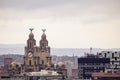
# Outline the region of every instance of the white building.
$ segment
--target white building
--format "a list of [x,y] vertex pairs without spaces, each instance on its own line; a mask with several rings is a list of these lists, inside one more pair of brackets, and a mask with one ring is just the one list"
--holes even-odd
[[106,58],[110,58],[110,68],[115,69],[119,69],[120,71],[120,51],[103,51],[100,53],[98,53],[98,55],[100,58],[104,58],[102,57]]
[[63,78],[63,76],[55,71],[49,70],[42,70],[38,72],[30,72],[26,74],[27,76],[26,80],[62,80]]

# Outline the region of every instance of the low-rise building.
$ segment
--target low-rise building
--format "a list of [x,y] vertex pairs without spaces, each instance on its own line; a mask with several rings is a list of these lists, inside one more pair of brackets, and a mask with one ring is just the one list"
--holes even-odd
[[120,80],[120,74],[116,73],[105,73],[101,72],[99,73],[94,73],[92,74],[93,78],[92,80]]
[[72,69],[72,79],[77,79],[78,77],[78,69]]
[[13,61],[13,59],[11,58],[4,58],[4,70],[8,71],[8,70],[10,66]]
[[38,72],[31,72],[27,73],[26,77],[27,75],[27,80],[63,80],[64,78],[64,76],[60,74],[59,75],[56,71],[48,70],[42,70]]

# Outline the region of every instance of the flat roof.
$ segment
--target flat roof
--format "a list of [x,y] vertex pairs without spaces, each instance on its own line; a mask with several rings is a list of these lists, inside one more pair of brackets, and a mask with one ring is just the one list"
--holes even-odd
[[98,72],[99,73],[95,72],[97,73],[92,73],[92,76],[95,77],[120,77],[120,73],[110,73]]

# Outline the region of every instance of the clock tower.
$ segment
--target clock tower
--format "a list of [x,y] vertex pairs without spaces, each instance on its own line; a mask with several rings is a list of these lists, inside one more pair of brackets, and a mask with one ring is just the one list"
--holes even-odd
[[45,29],[41,30],[43,31],[42,37],[41,35],[40,46],[37,46],[36,44],[36,40],[34,39],[33,28],[30,28],[30,32],[29,37],[27,41],[27,45],[25,47],[24,62],[23,67],[22,65],[22,70],[23,72],[27,72],[40,71],[41,69],[45,69],[48,62],[50,62],[49,59],[51,58],[50,53],[50,47],[48,46],[48,42],[46,38]]
[[24,62],[21,66],[21,74],[23,74],[23,75],[30,72],[41,72],[39,71],[44,70],[48,71],[46,70],[50,71],[48,70],[54,71],[58,71],[56,72],[64,76],[65,77],[67,77],[67,69],[66,71],[65,67],[64,63],[60,62],[58,64],[54,65],[51,60],[52,57],[50,55],[50,47],[48,46],[48,42],[47,37],[45,33],[46,30],[44,29],[42,29],[43,33],[41,36],[41,38],[39,42],[39,46],[36,45],[36,40],[34,39],[33,28],[30,28],[30,33],[28,38],[27,43],[25,47]]

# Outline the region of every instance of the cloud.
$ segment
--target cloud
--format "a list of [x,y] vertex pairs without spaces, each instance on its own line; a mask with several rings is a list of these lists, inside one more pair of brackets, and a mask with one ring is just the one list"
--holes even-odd
[[[0,26],[1,30],[0,35],[2,38],[0,42],[6,43],[5,42],[11,43],[16,42],[24,42],[26,39],[28,33],[27,29],[32,26],[33,28],[34,26],[37,40],[41,39],[40,38],[40,34],[39,33],[41,28],[43,28],[40,26],[46,26],[47,30],[48,38],[50,41],[52,46],[57,47],[84,47],[92,46],[99,47],[109,47],[109,44],[112,48],[114,44],[114,47],[118,47],[120,43],[117,44],[117,40],[118,42],[120,39],[118,35],[116,34],[120,34],[118,30],[119,30],[120,23],[120,4],[119,6],[120,2],[119,0],[0,0]],[[22,40],[20,36],[24,37],[22,38]],[[38,30],[36,30],[36,29],[40,29]],[[113,43],[116,42],[115,44]]]
[[53,6],[53,7],[66,4],[67,3],[74,2],[78,1],[76,2],[79,2],[79,0],[1,0],[0,3],[1,3],[0,6],[2,8],[7,8],[8,7],[22,9],[34,9],[39,8],[48,7],[48,8]]
[[[120,5],[119,6],[120,1],[118,0],[98,0],[100,1],[92,0],[88,1],[90,0],[1,0],[0,3],[0,9],[1,13],[0,15],[3,17],[7,15],[7,18],[12,17],[14,20],[14,16],[15,14],[15,18],[17,13],[18,16],[17,17],[20,18],[20,17],[24,18],[22,17],[31,18],[33,17],[38,18],[36,17],[41,18],[41,16],[46,17],[52,17],[54,16],[56,18],[72,17],[87,18],[92,18],[99,17],[99,16],[104,18],[105,16],[105,18],[110,17],[116,17],[114,16],[118,17],[120,13],[120,9],[119,11]],[[98,19],[97,21],[99,21]]]

